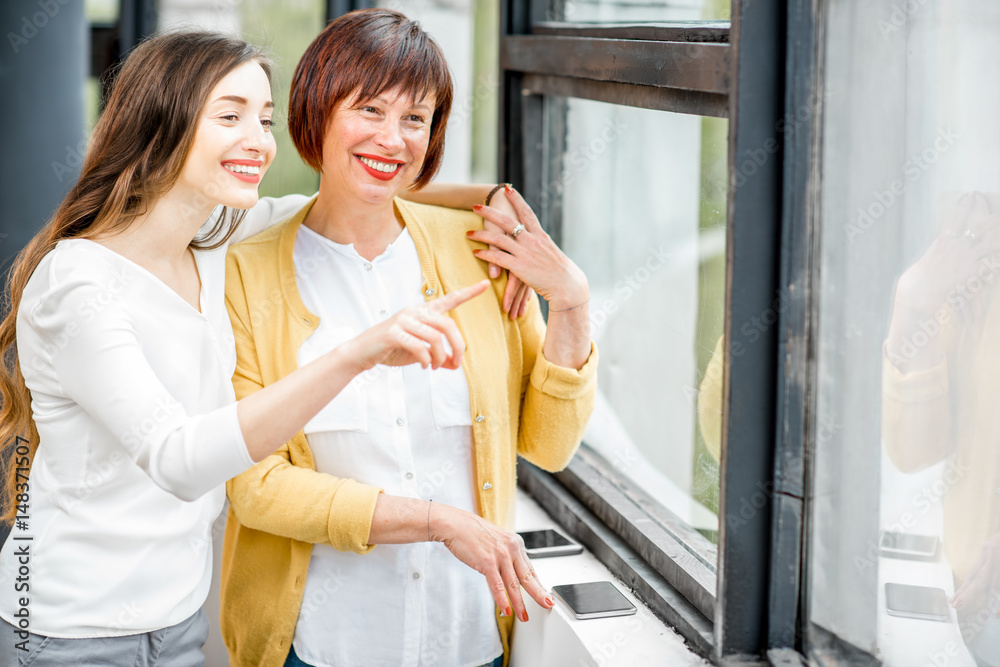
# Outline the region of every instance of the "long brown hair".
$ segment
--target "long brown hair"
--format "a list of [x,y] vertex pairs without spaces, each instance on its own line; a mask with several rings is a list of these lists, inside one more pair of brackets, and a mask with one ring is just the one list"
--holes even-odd
[[[31,414],[30,395],[21,372],[16,346],[16,320],[23,290],[40,261],[61,239],[90,238],[126,229],[176,183],[193,142],[200,114],[212,89],[226,74],[246,62],[257,61],[271,80],[271,63],[259,49],[235,37],[210,32],[187,31],[157,35],[138,45],[121,66],[103,112],[94,129],[79,178],[54,215],[17,256],[7,276],[6,313],[0,327],[0,399],[0,445],[8,468],[0,512],[0,522],[9,523],[14,519],[18,464],[26,446],[32,459],[38,445],[38,433]],[[222,246],[234,231],[243,215],[223,209],[209,233],[191,244],[196,247],[210,248]]]

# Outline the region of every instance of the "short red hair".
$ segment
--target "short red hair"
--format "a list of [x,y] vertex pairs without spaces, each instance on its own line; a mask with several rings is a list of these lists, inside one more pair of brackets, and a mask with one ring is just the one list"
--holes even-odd
[[443,157],[445,131],[453,97],[453,84],[443,53],[435,41],[423,31],[419,24],[397,11],[385,9],[365,9],[348,13],[331,22],[311,43],[299,61],[292,81],[289,108],[289,133],[302,159],[318,172],[322,166],[323,141],[329,120],[345,99],[356,93],[361,100],[370,99],[398,87],[418,101],[430,94],[436,97],[427,154],[413,187],[418,190],[428,184],[440,167]]

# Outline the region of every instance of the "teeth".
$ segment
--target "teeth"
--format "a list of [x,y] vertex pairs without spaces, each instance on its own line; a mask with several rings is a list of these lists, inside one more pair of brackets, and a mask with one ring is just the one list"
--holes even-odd
[[229,164],[224,164],[225,168],[235,173],[241,173],[251,175],[258,175],[260,172],[260,166],[252,166]]
[[359,159],[368,166],[378,171],[385,173],[391,173],[398,169],[401,165],[397,164],[390,164],[377,161],[364,157],[359,156]]

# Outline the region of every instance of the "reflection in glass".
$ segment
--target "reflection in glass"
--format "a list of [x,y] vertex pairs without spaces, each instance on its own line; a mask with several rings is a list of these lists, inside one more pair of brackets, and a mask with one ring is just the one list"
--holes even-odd
[[[585,442],[674,513],[714,541],[718,525],[718,428],[721,418],[721,343],[724,307],[726,166],[727,121],[624,107],[576,99],[566,100],[566,147],[557,177],[545,185],[542,198],[560,196],[563,207],[562,247],[586,273],[591,286],[591,329],[601,351],[597,405]],[[708,432],[703,435],[698,417],[699,406]],[[715,355],[713,375],[706,373]]]
[[[994,82],[1000,61],[993,37],[1000,26],[1000,6],[986,0],[926,1],[907,11],[884,5],[831,9],[823,133],[819,318],[814,498],[810,551],[810,620],[891,665],[996,665],[1000,663],[1000,494],[1000,279],[1000,129],[994,117],[1000,96]],[[931,620],[942,600],[948,600],[941,620]]]

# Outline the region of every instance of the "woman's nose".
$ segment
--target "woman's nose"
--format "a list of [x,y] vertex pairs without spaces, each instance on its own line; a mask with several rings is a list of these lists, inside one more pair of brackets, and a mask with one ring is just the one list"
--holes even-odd
[[405,145],[401,134],[399,121],[387,120],[381,124],[378,132],[375,137],[375,142],[389,153],[396,153],[402,150]]
[[267,147],[268,133],[261,123],[257,122],[249,123],[241,143],[244,150],[260,152],[265,152]]

